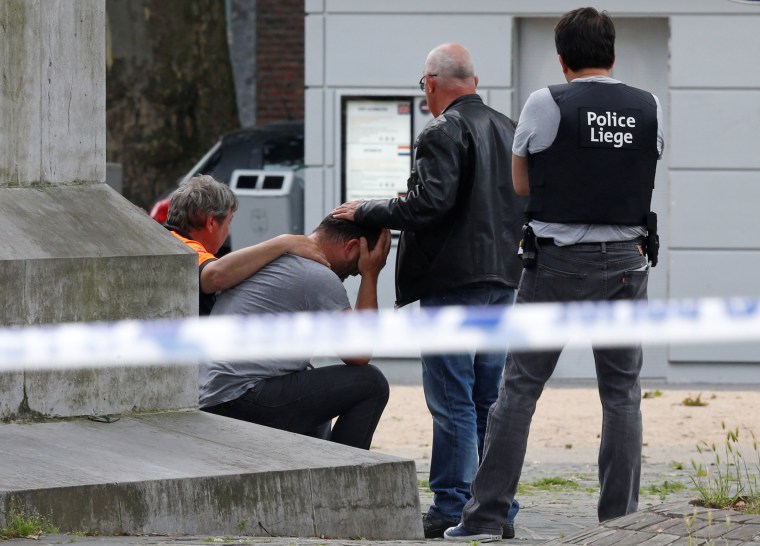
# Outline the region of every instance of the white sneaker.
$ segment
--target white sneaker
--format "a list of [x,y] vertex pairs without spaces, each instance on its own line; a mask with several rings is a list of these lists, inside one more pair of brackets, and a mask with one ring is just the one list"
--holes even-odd
[[481,542],[490,542],[502,540],[502,534],[480,533],[475,533],[466,529],[462,523],[461,523],[455,527],[451,527],[444,532],[444,539],[449,541],[468,542],[478,541]]

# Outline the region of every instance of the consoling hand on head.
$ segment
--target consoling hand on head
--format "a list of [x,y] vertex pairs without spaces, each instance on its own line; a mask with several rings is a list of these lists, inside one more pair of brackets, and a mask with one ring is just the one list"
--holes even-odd
[[333,210],[331,214],[334,218],[339,219],[354,221],[355,213],[356,209],[366,200],[360,199],[346,202],[340,205]]

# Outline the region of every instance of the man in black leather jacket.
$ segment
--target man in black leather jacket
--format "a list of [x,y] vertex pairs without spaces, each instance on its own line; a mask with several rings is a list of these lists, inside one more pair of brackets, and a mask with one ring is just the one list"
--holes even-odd
[[[517,252],[525,202],[514,193],[511,177],[511,150],[515,124],[509,118],[485,105],[475,92],[478,81],[469,52],[459,44],[447,43],[434,48],[428,55],[420,84],[434,118],[416,140],[414,168],[409,179],[407,195],[393,199],[347,202],[332,211],[334,216],[367,225],[401,230],[396,265],[396,294],[398,307],[419,300],[422,308],[449,305],[501,305],[513,303],[522,268]],[[422,354],[423,384],[427,403],[433,417],[433,443],[429,484],[436,498],[423,520],[426,538],[441,537],[446,528],[458,524],[481,455],[489,406],[496,400],[506,353],[474,353],[462,354]],[[505,539],[514,536],[513,521],[518,505],[514,503],[504,533]]]

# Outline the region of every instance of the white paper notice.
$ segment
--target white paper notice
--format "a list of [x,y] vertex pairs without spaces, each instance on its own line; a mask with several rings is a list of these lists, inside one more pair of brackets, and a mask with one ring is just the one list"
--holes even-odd
[[406,192],[407,188],[406,183],[411,168],[411,100],[389,100],[356,100],[348,101],[346,107],[346,173],[346,200],[395,197]]

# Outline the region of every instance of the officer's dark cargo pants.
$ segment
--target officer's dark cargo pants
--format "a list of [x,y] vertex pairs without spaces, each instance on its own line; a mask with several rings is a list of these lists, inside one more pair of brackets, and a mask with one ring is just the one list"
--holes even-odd
[[[502,532],[504,506],[509,506],[515,494],[525,456],[531,419],[545,384],[554,370],[561,351],[513,352],[509,354],[498,400],[490,410],[486,435],[484,456],[472,485],[472,497],[463,511],[463,524],[472,532],[496,534]],[[639,376],[642,365],[641,345],[617,348],[593,348],[603,416],[599,462],[600,496],[597,515],[602,522],[637,510],[641,466],[642,430],[640,407],[641,394]],[[588,243],[563,247],[539,244],[537,267],[524,270],[517,296],[517,304],[536,302],[556,302],[586,300],[646,299],[648,272],[647,261],[636,242]]]

